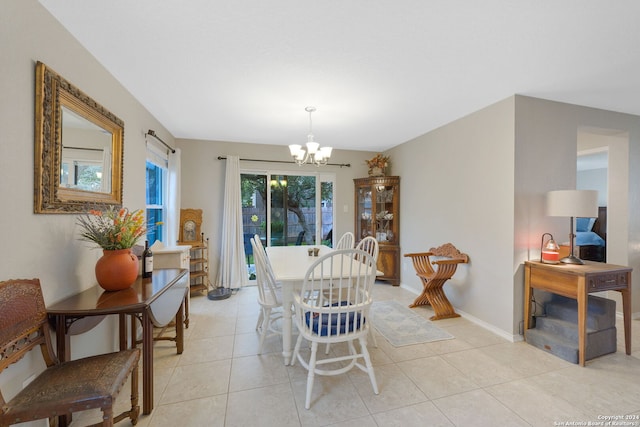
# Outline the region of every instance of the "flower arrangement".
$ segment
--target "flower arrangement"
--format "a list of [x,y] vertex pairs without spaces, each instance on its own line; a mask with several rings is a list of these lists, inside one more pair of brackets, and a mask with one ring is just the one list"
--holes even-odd
[[380,153],[376,154],[372,159],[366,161],[367,164],[370,169],[372,168],[376,168],[385,169],[388,165],[389,160],[389,156],[385,156]]
[[125,208],[117,209],[110,207],[105,211],[91,210],[85,215],[79,217],[77,223],[83,230],[81,233],[81,240],[83,240],[95,243],[105,250],[112,250],[129,249],[133,247],[141,236],[145,234],[147,230],[145,224],[144,212],[141,210],[136,210],[132,212]]

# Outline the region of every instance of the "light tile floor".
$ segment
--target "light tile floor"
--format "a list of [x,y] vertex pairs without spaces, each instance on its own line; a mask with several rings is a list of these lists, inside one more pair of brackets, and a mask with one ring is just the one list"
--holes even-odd
[[[454,426],[543,426],[607,424],[605,417],[620,417],[617,425],[640,426],[640,321],[633,320],[633,356],[625,356],[622,323],[618,321],[618,352],[589,361],[586,367],[574,365],[522,342],[512,343],[463,318],[436,321],[437,325],[456,337],[452,340],[394,348],[382,336],[377,335],[378,348],[370,348],[380,393],[375,396],[367,375],[356,368],[338,377],[316,377],[311,409],[304,410],[306,371],[299,365],[284,367],[279,337],[266,340],[263,355],[257,355],[259,338],[255,328],[258,312],[256,287],[246,287],[225,301],[212,301],[201,295],[191,296],[190,327],[186,331],[185,353],[177,355],[171,342],[159,341],[155,348],[155,408],[151,415],[140,417],[138,426],[146,427],[279,426]],[[409,304],[415,295],[403,289],[378,282],[375,286],[376,300],[394,299]],[[75,415],[73,425],[82,425],[97,414]],[[413,309],[425,317],[433,315],[429,307]],[[125,390],[118,401],[118,407],[127,406],[127,394]],[[340,351],[340,346],[331,346],[331,351]],[[131,425],[128,419],[118,425]]]

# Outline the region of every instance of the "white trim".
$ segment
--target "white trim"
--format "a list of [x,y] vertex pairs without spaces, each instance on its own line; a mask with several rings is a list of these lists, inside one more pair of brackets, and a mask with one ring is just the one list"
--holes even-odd
[[[524,340],[523,336],[519,334],[510,334],[502,330],[497,328],[492,325],[477,318],[463,311],[456,309],[456,311],[460,316],[485,329],[505,339],[510,342],[519,342]],[[401,283],[400,287],[416,295],[421,294],[413,288],[410,287]]]

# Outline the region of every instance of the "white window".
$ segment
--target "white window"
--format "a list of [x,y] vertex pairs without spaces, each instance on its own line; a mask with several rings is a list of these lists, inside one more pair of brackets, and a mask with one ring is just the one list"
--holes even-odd
[[146,173],[146,218],[148,230],[147,235],[150,245],[157,240],[167,243],[167,236],[165,223],[167,219],[168,187],[167,183],[168,171],[168,157],[167,152],[157,148],[152,144],[147,144],[147,150]]

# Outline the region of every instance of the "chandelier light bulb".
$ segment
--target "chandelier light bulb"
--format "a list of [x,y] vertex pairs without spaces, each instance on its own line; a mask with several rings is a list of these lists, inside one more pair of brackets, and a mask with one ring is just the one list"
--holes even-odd
[[326,165],[332,153],[332,147],[320,147],[320,144],[314,141],[314,136],[312,130],[312,121],[311,114],[316,111],[316,108],[309,106],[304,109],[309,113],[309,132],[307,136],[307,141],[305,145],[306,149],[299,144],[293,144],[289,145],[290,154],[293,158],[296,164],[300,166],[307,163],[314,164],[317,166]]

